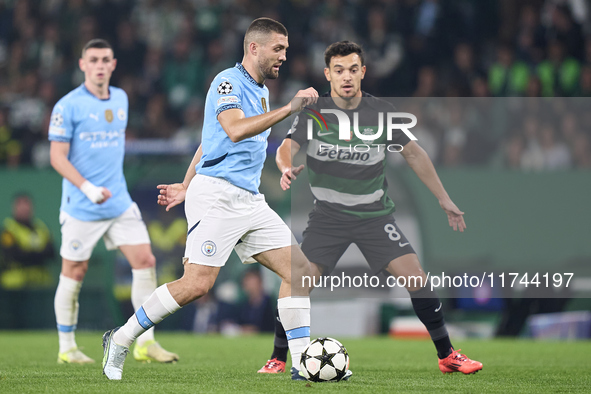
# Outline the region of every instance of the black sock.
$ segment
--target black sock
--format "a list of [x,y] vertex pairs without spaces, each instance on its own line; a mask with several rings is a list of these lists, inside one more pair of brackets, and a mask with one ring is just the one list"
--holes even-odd
[[441,359],[447,357],[452,351],[452,345],[446,328],[442,309],[442,305],[435,291],[431,290],[430,285],[428,285],[416,291],[409,292],[411,297],[413,308],[417,316],[426,327],[437,350],[438,357]]
[[271,359],[276,358],[280,361],[287,362],[288,342],[285,331],[281,323],[278,312],[276,310],[275,328],[274,347]]
[[433,343],[434,343],[438,353],[438,358],[441,359],[446,358],[450,354],[452,353],[452,349],[453,347],[450,340],[449,335],[445,336],[445,337],[438,340],[434,340]]

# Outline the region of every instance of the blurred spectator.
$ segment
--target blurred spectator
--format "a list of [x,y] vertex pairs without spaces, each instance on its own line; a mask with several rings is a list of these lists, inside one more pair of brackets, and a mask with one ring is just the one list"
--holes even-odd
[[52,284],[52,279],[48,269],[48,264],[55,254],[52,237],[47,226],[39,219],[34,217],[33,203],[31,197],[26,194],[17,194],[13,201],[13,216],[4,219],[2,231],[0,235],[0,244],[2,252],[2,265],[0,283],[4,290],[16,290],[26,288],[43,287]]
[[[135,31],[135,27],[131,22],[124,20],[119,23],[117,27],[117,38],[114,42],[114,54],[117,61],[117,72],[114,76],[125,76],[134,74],[141,69],[146,51],[146,45],[138,39]],[[114,85],[119,80],[120,78],[115,80]]]
[[521,159],[524,148],[524,144],[523,137],[519,134],[514,134],[509,140],[506,144],[504,148],[504,158],[505,164],[508,168],[513,169],[521,169]]
[[517,34],[516,49],[517,47],[517,58],[533,66],[543,60],[544,53],[543,49],[546,45],[545,35],[544,30],[540,22],[539,11],[532,5],[526,5],[522,8],[519,23],[519,30]]
[[573,160],[577,167],[583,169],[591,169],[591,142],[588,134],[580,133],[576,135],[573,147]]
[[552,40],[548,46],[548,60],[544,61],[537,66],[537,72],[542,84],[542,92],[543,96],[569,96],[575,93],[579,79],[580,71],[580,64],[575,58],[567,56],[564,46],[559,40]]
[[30,155],[31,163],[37,168],[46,168],[50,166],[50,143],[48,139],[48,135],[49,127],[51,120],[51,111],[47,110],[45,114],[41,129],[41,132],[36,141],[32,146]]
[[542,95],[542,85],[540,79],[536,76],[531,76],[527,84],[526,95],[526,97],[541,97]]
[[445,39],[442,26],[444,21],[442,5],[440,1],[436,0],[423,0],[421,1],[405,1],[405,5],[400,8],[400,19],[410,20],[414,22],[411,28],[411,34],[409,38],[408,47],[410,54],[415,60],[414,64],[418,66],[425,65],[435,65],[445,49],[444,43]]
[[581,73],[578,91],[576,96],[585,97],[591,97],[591,64],[585,66],[581,69]]
[[148,47],[162,49],[172,42],[174,37],[178,35],[183,18],[183,14],[178,1],[174,0],[163,2],[155,0],[148,0],[144,1],[138,1],[132,12],[132,20],[137,22],[140,36],[144,37]]
[[[337,0],[326,2],[290,0],[266,4],[250,0],[141,1],[127,2],[116,0],[20,0],[0,3],[0,105],[9,109],[4,116],[0,138],[0,162],[7,163],[7,140],[13,153],[17,141],[21,153],[9,155],[13,163],[43,165],[46,148],[43,143],[46,113],[56,99],[82,82],[82,73],[74,66],[82,45],[91,38],[101,36],[112,40],[119,66],[113,84],[124,89],[130,98],[128,138],[179,138],[184,141],[194,141],[200,130],[200,102],[214,74],[240,60],[242,53],[243,33],[255,16],[270,16],[283,22],[290,31],[288,59],[278,80],[268,82],[272,108],[286,104],[297,90],[311,85],[321,92],[327,86],[323,73],[325,48],[332,42],[345,39],[364,43],[368,72],[364,84],[368,92],[380,96],[451,97],[525,96],[530,97],[582,96],[591,98],[591,28],[589,6],[584,0],[540,0],[524,2],[475,2],[467,0],[407,0],[366,2]],[[472,125],[448,128],[444,136],[437,135],[436,140],[444,143],[440,150],[440,161],[455,165],[477,164],[472,159],[485,157],[493,149],[499,158],[505,155],[507,147],[501,138],[481,139]],[[564,139],[574,166],[586,162],[578,156],[585,151],[572,143],[572,139],[585,139],[576,134]],[[532,139],[522,136],[526,168],[537,155]],[[444,123],[427,129],[439,132]],[[503,130],[513,126],[506,118]],[[558,120],[563,114],[552,110]]]
[[489,89],[486,80],[482,77],[477,77],[477,78],[472,79],[470,96],[475,97],[489,97],[490,95]]
[[182,141],[183,145],[192,145],[197,148],[201,140],[201,135],[203,123],[203,103],[195,100],[187,106],[183,114],[183,125],[175,133],[172,138],[178,141]]
[[541,145],[544,158],[544,169],[549,170],[562,170],[570,168],[571,158],[568,148],[564,143],[557,141],[556,135],[553,126],[550,124],[546,124],[541,131]]
[[6,110],[1,108],[0,109],[0,164],[4,164],[11,168],[17,167],[20,163],[22,148],[21,143],[16,139],[10,126],[7,121]]
[[419,69],[418,75],[418,79],[417,88],[414,93],[412,97],[433,97],[437,96],[437,88],[436,84],[438,79],[434,68],[430,66],[425,66]]
[[155,93],[157,93],[161,91],[163,68],[164,63],[162,50],[158,48],[149,48],[143,60],[143,65],[141,73],[139,73],[139,94],[146,100]]
[[576,144],[577,137],[580,131],[579,128],[579,123],[576,114],[573,112],[567,112],[562,118],[559,130],[560,130],[565,143],[573,148]]
[[584,49],[583,65],[591,66],[591,37],[588,36],[585,40]]
[[488,86],[493,96],[522,96],[526,91],[530,73],[528,66],[523,62],[514,60],[513,52],[510,46],[506,44],[500,44],[497,50],[497,61],[489,68],[488,77]]
[[521,158],[521,168],[524,170],[531,170],[538,171],[543,169],[544,165],[544,154],[539,139],[539,131],[540,125],[537,119],[531,115],[525,118],[523,123],[524,147]]
[[368,31],[364,48],[367,60],[367,64],[371,71],[366,77],[365,85],[368,90],[385,97],[393,96],[391,92],[384,88],[392,77],[394,72],[400,64],[403,58],[404,52],[401,37],[388,31],[387,15],[381,7],[375,7],[369,10],[367,21]]
[[566,51],[568,55],[580,60],[583,58],[584,41],[581,26],[574,20],[569,7],[564,4],[555,6],[551,12],[551,24],[548,30],[548,36],[561,42],[566,46]]
[[208,292],[193,303],[196,309],[192,324],[192,331],[196,333],[210,333],[219,331],[219,325],[218,312],[219,306],[212,292]]
[[204,72],[203,63],[201,59],[202,55],[193,45],[191,39],[187,36],[182,36],[175,40],[171,57],[165,65],[163,77],[164,86],[166,90],[171,108],[182,111],[189,101],[191,97],[203,91],[203,78]]
[[[289,78],[284,84],[280,98],[280,101],[285,103],[290,102],[292,98],[296,95],[299,90],[307,89],[308,85],[308,66],[306,62],[308,60],[302,55],[293,57],[289,61]],[[317,74],[323,74],[322,69],[315,70]],[[324,93],[324,92],[318,89],[320,95]]]
[[471,91],[472,81],[485,75],[476,63],[473,48],[469,43],[459,43],[454,49],[454,56],[452,65],[449,68],[445,76],[448,88],[451,88],[458,92],[458,96],[462,97],[469,96]]
[[48,78],[60,71],[63,63],[63,50],[60,41],[58,27],[52,23],[48,23],[43,30],[43,38],[39,45],[39,72],[42,78]]
[[171,124],[166,115],[166,100],[164,94],[156,94],[151,97],[147,103],[142,126],[140,130],[141,130],[140,138],[167,138],[171,136],[173,129]]
[[274,332],[275,312],[275,308],[269,295],[265,293],[260,271],[257,267],[256,269],[251,269],[246,271],[242,279],[242,290],[247,294],[247,299],[239,308],[240,312],[239,323],[243,332],[249,333],[264,332]]
[[196,92],[200,95],[205,95],[208,88],[211,82],[220,71],[230,67],[234,66],[238,59],[229,59],[223,43],[221,39],[214,39],[207,45],[207,57],[206,55],[207,62],[203,62],[205,81],[200,83],[203,85],[199,87],[200,91]]

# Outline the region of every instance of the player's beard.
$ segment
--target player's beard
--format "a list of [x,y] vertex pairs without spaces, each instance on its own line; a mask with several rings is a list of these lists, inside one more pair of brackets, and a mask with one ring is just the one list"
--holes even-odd
[[276,79],[278,78],[279,70],[275,71],[272,66],[276,63],[272,60],[265,63],[261,62],[259,63],[259,67],[262,73],[264,79]]

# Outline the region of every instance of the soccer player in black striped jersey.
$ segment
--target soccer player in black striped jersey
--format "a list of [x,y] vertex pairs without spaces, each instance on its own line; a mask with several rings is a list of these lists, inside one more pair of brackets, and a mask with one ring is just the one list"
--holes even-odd
[[[453,230],[463,232],[466,227],[463,215],[447,194],[426,152],[413,140],[400,130],[394,130],[391,140],[386,140],[386,133],[373,142],[367,154],[357,154],[348,146],[343,151],[343,141],[338,139],[339,124],[337,116],[326,112],[322,114],[326,124],[321,124],[309,140],[306,113],[319,115],[320,109],[337,109],[347,114],[353,123],[353,111],[357,112],[359,129],[375,134],[377,119],[376,112],[395,112],[395,108],[385,101],[369,95],[361,90],[361,83],[366,71],[362,47],[352,42],[344,41],[331,44],[325,52],[325,75],[332,89],[309,111],[304,111],[295,119],[291,130],[277,151],[276,162],[282,174],[280,185],[286,191],[305,166],[292,167],[292,159],[302,146],[307,143],[307,161],[310,185],[316,202],[303,235],[302,250],[312,263],[316,276],[329,274],[351,243],[356,243],[374,273],[383,272],[395,276],[422,276],[424,287],[407,286],[414,310],[427,329],[437,350],[440,370],[444,373],[461,372],[468,375],[482,369],[482,363],[470,359],[454,350],[447,331],[439,298],[428,284],[426,276],[415,252],[397,225],[393,217],[394,203],[388,196],[384,171],[387,146],[395,145],[413,170],[439,201]],[[287,354],[287,342],[281,323],[277,320],[274,351],[272,357],[259,373],[275,373],[284,371]],[[353,145],[365,143],[352,133],[349,144]]]

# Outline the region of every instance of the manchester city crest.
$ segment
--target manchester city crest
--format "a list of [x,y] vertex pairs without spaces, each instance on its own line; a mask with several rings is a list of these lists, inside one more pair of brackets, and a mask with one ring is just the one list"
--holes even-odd
[[208,240],[203,243],[201,248],[202,252],[205,256],[210,257],[214,255],[216,253],[217,249],[216,244],[212,241]]
[[82,248],[82,242],[78,240],[72,240],[70,244],[70,246],[73,251],[77,251]]

